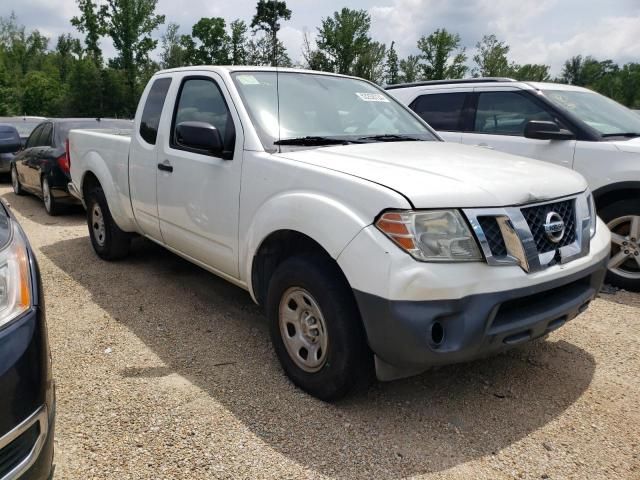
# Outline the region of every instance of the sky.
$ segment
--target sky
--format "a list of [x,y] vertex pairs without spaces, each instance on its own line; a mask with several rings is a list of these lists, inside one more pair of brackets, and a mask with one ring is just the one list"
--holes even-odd
[[[302,41],[305,31],[313,38],[322,19],[345,6],[354,9],[365,9],[370,13],[372,22],[371,34],[375,40],[388,44],[395,40],[398,53],[401,57],[417,53],[416,44],[418,38],[442,27],[459,34],[470,58],[474,52],[476,42],[485,34],[494,33],[511,47],[510,59],[518,63],[542,63],[550,65],[552,74],[559,74],[565,60],[574,55],[592,55],[599,59],[611,59],[618,63],[640,60],[640,0],[329,0],[288,0],[287,4],[293,13],[291,20],[282,24],[280,37],[294,61],[302,61]],[[14,10],[20,23],[31,29],[37,29],[54,40],[60,33],[75,32],[68,20],[78,12],[75,0],[0,0],[0,16],[7,16]],[[182,33],[189,33],[193,24],[202,16],[221,16],[229,22],[236,18],[245,19],[249,24],[255,11],[256,0],[158,0],[157,12],[166,15],[167,22],[179,23]],[[109,41],[103,38],[102,46],[107,58],[116,53]],[[164,26],[155,34],[158,39],[164,30]]]

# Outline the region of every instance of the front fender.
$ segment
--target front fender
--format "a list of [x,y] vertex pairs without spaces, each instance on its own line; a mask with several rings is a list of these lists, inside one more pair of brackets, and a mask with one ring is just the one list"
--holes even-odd
[[240,254],[240,269],[252,295],[253,294],[251,269],[254,257],[265,239],[275,232],[285,230],[292,230],[306,235],[322,246],[334,260],[359,232],[373,221],[373,218],[364,218],[346,205],[331,197],[317,192],[288,192],[273,197],[263,203],[255,213],[246,231],[246,235],[241,235]]
[[[97,178],[104,192],[109,208],[112,217],[120,229],[127,232],[136,232],[137,228],[134,219],[129,197],[128,170],[128,162],[123,162],[112,165],[109,169],[104,159],[95,151],[90,151],[84,157],[85,169],[81,181],[81,187],[83,187],[87,175],[91,173]],[[81,189],[83,197],[87,194]]]

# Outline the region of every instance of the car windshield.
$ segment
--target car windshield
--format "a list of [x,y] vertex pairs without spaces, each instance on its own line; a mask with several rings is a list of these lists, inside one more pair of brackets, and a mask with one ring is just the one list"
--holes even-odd
[[274,152],[278,145],[292,145],[308,147],[354,142],[421,140],[436,140],[436,136],[416,117],[384,92],[366,81],[344,77],[307,73],[279,72],[276,79],[276,72],[244,71],[231,74],[265,149]]
[[569,111],[604,136],[640,136],[640,117],[622,105],[604,96],[594,92],[588,91],[554,90],[543,90],[543,92],[552,102]]

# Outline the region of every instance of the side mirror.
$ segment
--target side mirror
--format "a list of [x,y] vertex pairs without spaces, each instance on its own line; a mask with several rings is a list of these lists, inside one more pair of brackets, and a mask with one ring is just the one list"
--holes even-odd
[[525,125],[524,136],[527,138],[543,140],[570,140],[575,138],[574,134],[568,130],[560,128],[555,122],[549,121],[543,121],[531,120]]
[[175,136],[175,140],[180,146],[196,150],[204,151],[218,155],[223,152],[223,141],[220,133],[216,127],[206,122],[188,121],[179,123],[176,127]]

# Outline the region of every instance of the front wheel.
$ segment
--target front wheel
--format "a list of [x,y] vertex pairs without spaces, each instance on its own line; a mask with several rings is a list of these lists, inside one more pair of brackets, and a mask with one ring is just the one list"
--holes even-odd
[[372,377],[373,367],[373,356],[367,345],[357,306],[348,285],[338,268],[331,260],[312,256],[300,256],[287,259],[276,269],[270,281],[267,299],[267,308],[271,338],[278,358],[287,376],[300,388],[322,400],[329,401],[341,398],[359,384],[366,385]]
[[99,187],[94,187],[87,196],[87,220],[91,242],[95,251],[99,257],[105,260],[116,260],[124,257],[128,254],[131,240],[130,234],[121,230],[112,218],[103,190]]
[[17,168],[14,163],[13,165],[12,163],[11,170],[11,178],[12,186],[13,190],[16,195],[24,195],[24,191],[18,176]]
[[607,281],[616,286],[631,291],[640,291],[640,201],[634,200],[623,200],[606,206],[598,213],[611,231],[612,241],[611,257],[608,266]]

